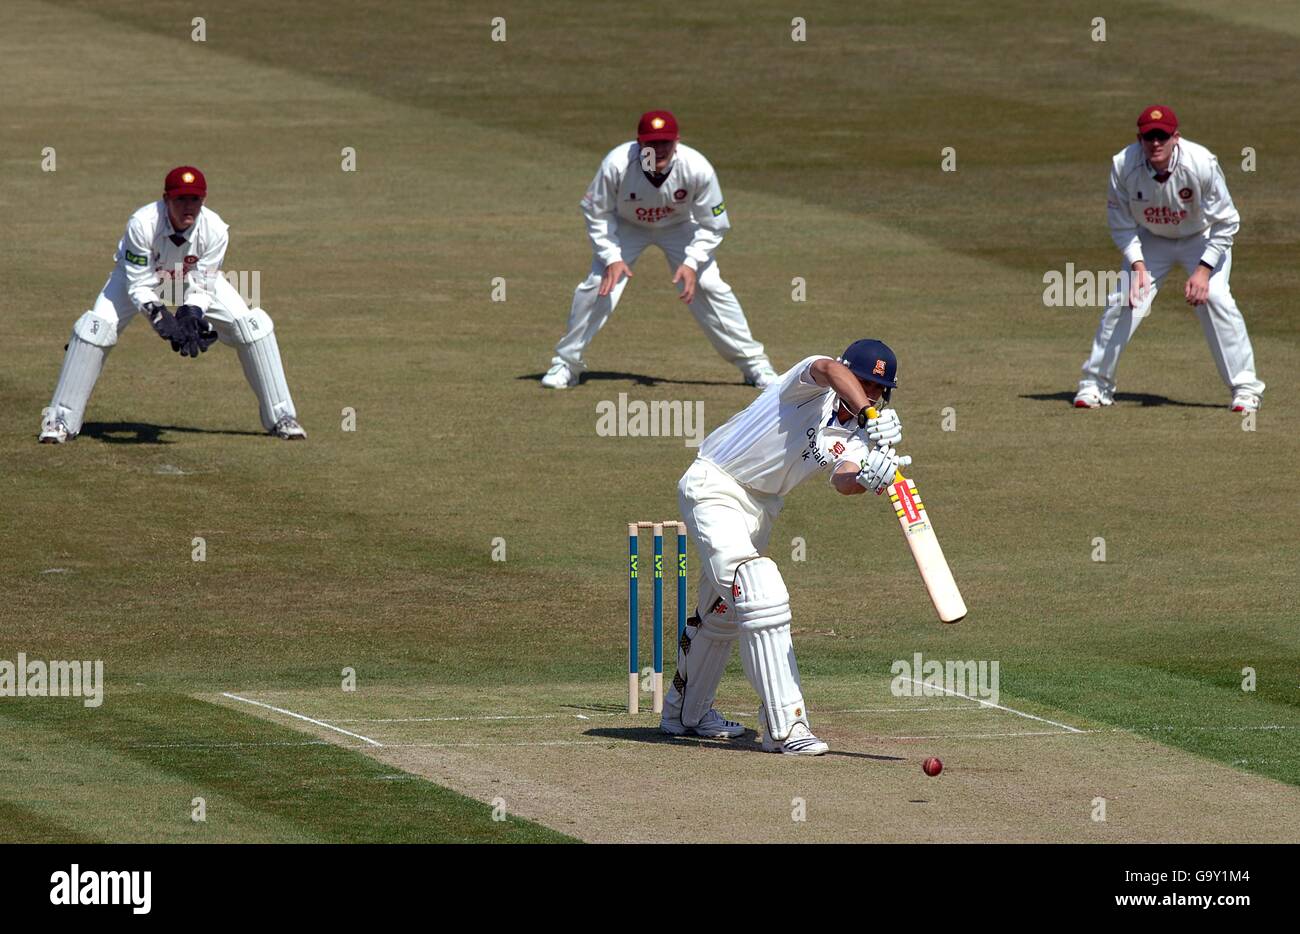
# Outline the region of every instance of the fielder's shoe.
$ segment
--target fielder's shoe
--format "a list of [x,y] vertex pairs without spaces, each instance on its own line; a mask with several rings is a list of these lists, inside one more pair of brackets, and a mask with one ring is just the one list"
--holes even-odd
[[44,420],[38,439],[39,443],[48,444],[60,444],[71,440],[76,436],[70,433],[66,424],[63,419],[55,417]]
[[778,752],[788,755],[813,756],[821,755],[829,751],[828,744],[816,737],[805,722],[798,721],[793,725],[789,734],[782,742],[771,738],[767,723],[765,709],[761,708],[759,714],[762,747],[765,752]]
[[753,369],[747,377],[745,381],[747,385],[751,385],[757,388],[761,391],[779,379],[779,375],[775,371],[769,364],[764,364]]
[[540,381],[545,388],[562,389],[574,387],[579,384],[579,375],[566,363],[554,363]]
[[286,440],[301,440],[306,438],[306,432],[294,417],[284,415],[269,432],[277,437]]
[[1261,402],[1260,396],[1244,391],[1238,391],[1234,393],[1230,407],[1231,412],[1254,412],[1258,410]]
[[1079,389],[1073,401],[1073,407],[1089,409],[1112,405],[1114,400],[1112,393],[1103,393],[1095,386],[1086,386]]
[[663,733],[676,736],[691,735],[709,738],[735,738],[744,734],[745,728],[742,724],[725,719],[712,707],[695,727],[686,727],[679,717],[671,717],[666,707],[661,720],[660,728]]

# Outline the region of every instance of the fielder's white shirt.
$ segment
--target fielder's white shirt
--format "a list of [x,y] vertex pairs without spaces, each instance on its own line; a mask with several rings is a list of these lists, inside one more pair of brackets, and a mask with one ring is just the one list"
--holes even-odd
[[685,249],[685,264],[694,270],[708,263],[730,226],[721,190],[713,167],[701,153],[679,142],[665,181],[657,188],[647,177],[642,168],[639,144],[634,140],[614,148],[605,158],[580,203],[596,255],[607,265],[622,259],[618,230],[623,224],[653,229],[689,223],[695,226],[693,239]]
[[817,359],[832,359],[818,354],[799,362],[759,395],[755,401],[710,434],[703,443],[698,456],[720,468],[741,484],[761,493],[784,495],[819,470],[831,473],[841,462],[850,462],[860,469],[871,448],[861,434],[855,418],[842,425],[837,418],[838,396],[833,389],[815,384],[809,369]]
[[[142,207],[132,214],[115,253],[116,266],[113,273],[125,276],[130,297],[137,309],[148,303],[162,301],[157,291],[164,278],[183,277],[183,304],[195,305],[206,312],[214,298],[212,282],[219,271],[228,245],[228,227],[215,212],[202,206],[195,222],[188,230],[179,233],[172,227],[165,202],[160,200]],[[173,235],[183,238],[179,245],[172,240]]]
[[1206,147],[1181,138],[1174,150],[1168,168],[1169,176],[1163,184],[1156,181],[1154,170],[1147,161],[1140,142],[1132,143],[1113,157],[1107,206],[1112,238],[1130,264],[1144,259],[1138,229],[1166,239],[1179,239],[1208,233],[1208,241],[1201,259],[1213,268],[1231,246],[1239,225],[1239,215],[1230,197],[1222,171],[1215,156]]

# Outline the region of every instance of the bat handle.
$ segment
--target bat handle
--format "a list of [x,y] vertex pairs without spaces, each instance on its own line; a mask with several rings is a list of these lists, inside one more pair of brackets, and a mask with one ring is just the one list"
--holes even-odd
[[[874,406],[869,406],[867,410],[868,419],[873,419],[877,418],[879,413]],[[901,472],[896,469],[894,483],[901,482],[905,479]]]

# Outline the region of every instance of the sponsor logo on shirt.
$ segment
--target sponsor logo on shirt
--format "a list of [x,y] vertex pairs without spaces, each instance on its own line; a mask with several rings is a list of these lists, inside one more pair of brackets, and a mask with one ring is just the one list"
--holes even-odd
[[149,265],[148,257],[140,254],[135,253],[127,248],[124,253],[126,262],[139,266],[146,267]]
[[712,213],[715,217],[719,216],[725,212],[725,202],[721,202],[712,208]]
[[1189,215],[1187,210],[1176,210],[1166,206],[1157,207],[1152,206],[1145,209],[1143,213],[1145,223],[1155,225],[1177,225]]
[[829,465],[829,460],[826,455],[822,452],[818,443],[818,432],[817,428],[809,428],[806,433],[808,440],[807,446],[802,453],[802,459],[806,461],[810,459],[814,460],[821,469]]
[[655,223],[675,213],[675,209],[670,206],[662,207],[644,208],[638,207],[635,212],[637,219],[649,223]]

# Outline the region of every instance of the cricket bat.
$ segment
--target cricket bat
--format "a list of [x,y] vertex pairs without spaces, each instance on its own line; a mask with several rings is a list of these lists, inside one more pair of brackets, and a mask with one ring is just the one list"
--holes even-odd
[[[936,536],[914,482],[896,471],[894,482],[888,490],[905,538],[939,618],[943,623],[955,623],[966,617],[967,609]],[[868,409],[868,418],[878,417],[874,407]]]

